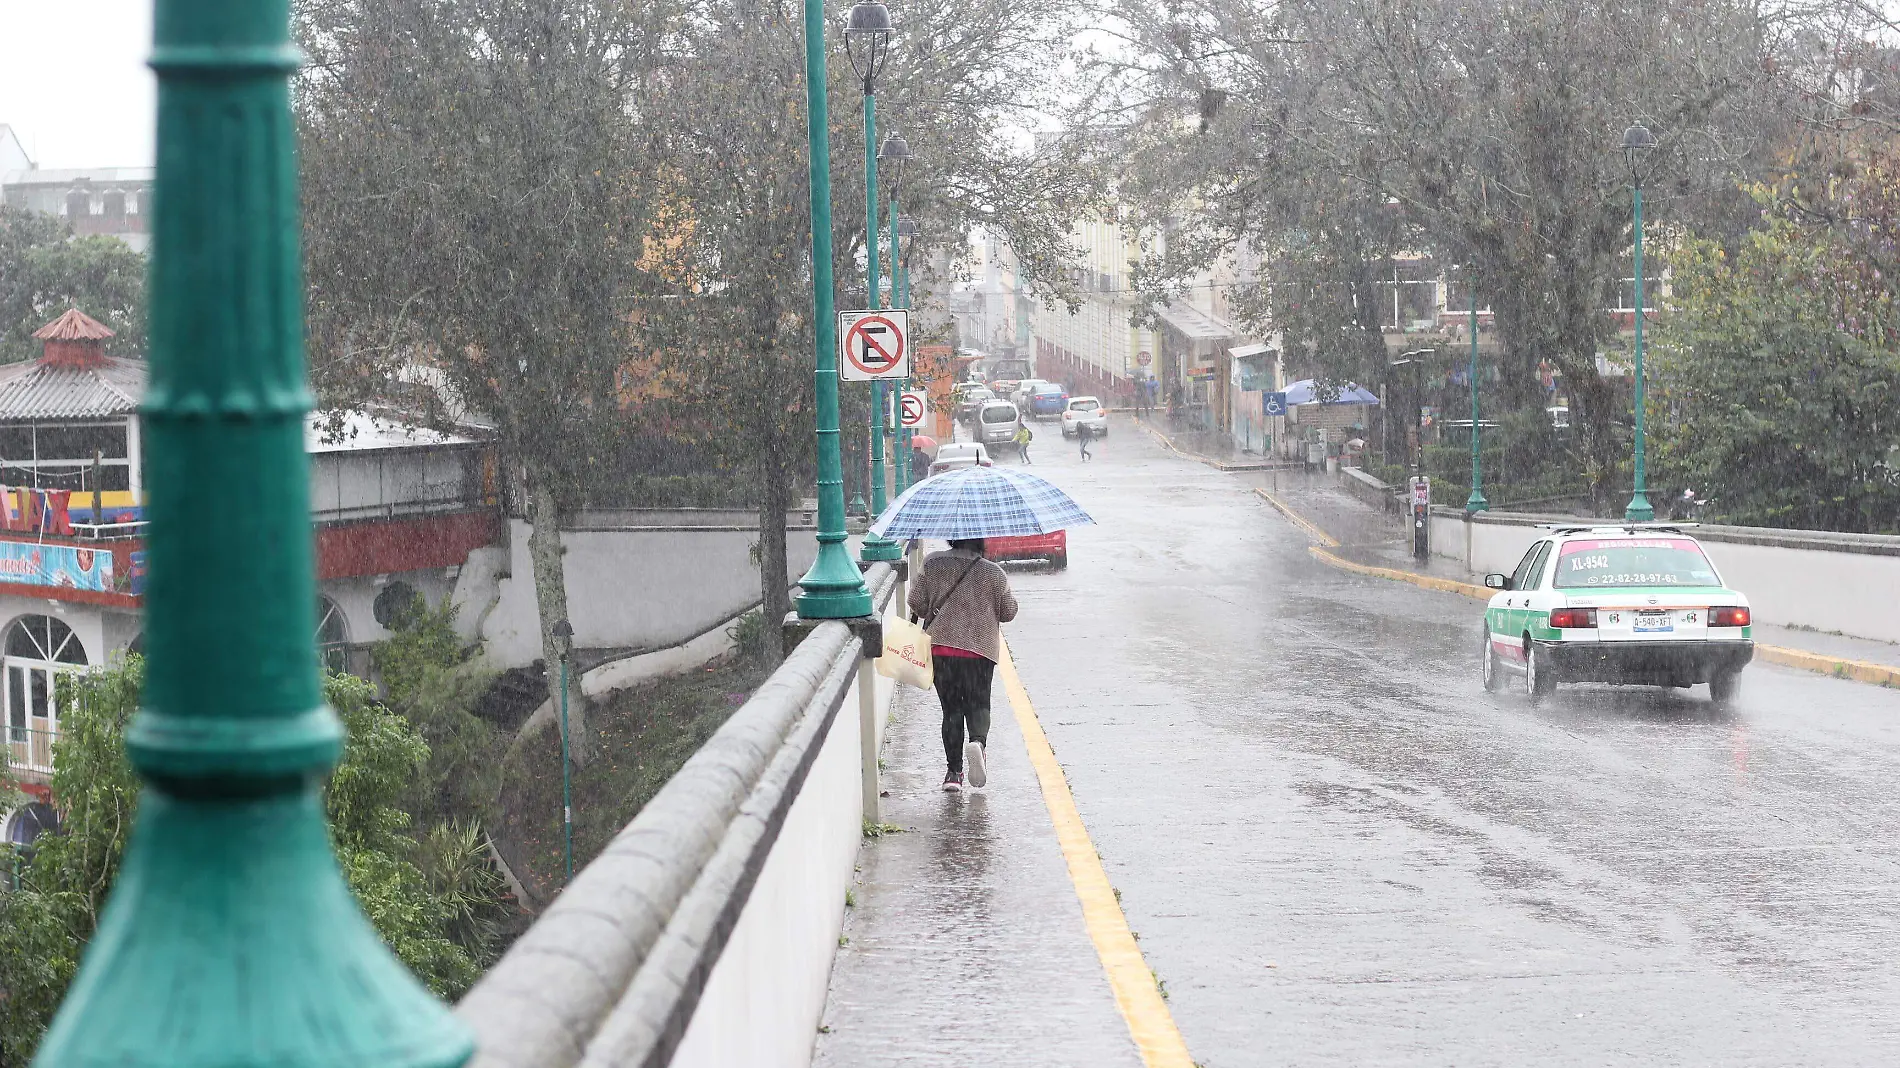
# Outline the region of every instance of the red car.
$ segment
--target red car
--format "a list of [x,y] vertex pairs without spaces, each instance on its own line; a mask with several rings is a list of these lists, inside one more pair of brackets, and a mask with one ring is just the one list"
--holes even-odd
[[1052,569],[1065,569],[1067,561],[1066,532],[1059,530],[1050,533],[1016,536],[994,536],[985,538],[985,556],[994,561],[1046,560]]

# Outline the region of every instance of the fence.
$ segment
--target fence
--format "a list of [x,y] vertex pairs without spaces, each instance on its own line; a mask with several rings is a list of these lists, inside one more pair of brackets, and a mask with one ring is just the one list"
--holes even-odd
[[7,766],[11,771],[50,776],[53,770],[53,746],[57,732],[9,726],[4,728],[7,740]]

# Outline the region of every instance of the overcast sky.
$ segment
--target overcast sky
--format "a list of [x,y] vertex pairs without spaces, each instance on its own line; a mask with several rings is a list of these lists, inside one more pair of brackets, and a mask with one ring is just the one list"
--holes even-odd
[[0,124],[12,125],[31,156],[44,168],[152,165],[155,92],[151,72],[144,64],[150,49],[150,0],[0,0]]

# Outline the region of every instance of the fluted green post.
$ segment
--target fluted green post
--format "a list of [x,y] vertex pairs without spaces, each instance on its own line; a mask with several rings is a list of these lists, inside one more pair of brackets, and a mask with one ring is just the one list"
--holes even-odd
[[800,583],[797,611],[802,619],[832,619],[870,616],[873,601],[845,545],[844,497],[840,443],[833,254],[823,0],[803,0],[805,43],[815,349],[815,389],[818,468],[818,554]]
[[[889,221],[889,238],[891,254],[892,296],[892,307],[908,310],[907,266],[899,243],[899,207],[897,198],[894,194],[890,202]],[[912,431],[899,418],[899,440],[896,445],[895,474],[897,492],[901,494],[908,486],[908,472]],[[911,378],[907,376],[898,386],[900,393],[910,390]]]
[[[34,1060],[45,1068],[152,1066],[456,1066],[472,1053],[471,1036],[394,958],[358,908],[333,857],[317,788],[341,750],[342,727],[322,701],[312,631],[315,586],[303,424],[310,405],[302,354],[297,187],[287,81],[298,60],[288,41],[288,0],[158,0],[152,65],[158,74],[157,170],[150,283],[150,384],[143,411],[150,526],[143,704],[127,730],[128,755],[147,784],[115,888],[74,983]],[[200,507],[207,486],[245,505],[208,520]]]
[[1655,511],[1647,496],[1645,414],[1646,399],[1644,365],[1643,231],[1641,185],[1637,182],[1633,184],[1635,294],[1634,303],[1634,416],[1633,495],[1626,508],[1625,519],[1631,522],[1649,522],[1655,519]]
[[[870,310],[881,308],[881,276],[876,134],[875,129],[875,94],[867,89],[863,96],[867,195],[867,288]],[[883,379],[871,382],[872,399],[870,421],[870,515],[880,517],[887,507],[885,440],[887,384]],[[861,542],[859,558],[866,563],[897,560],[903,555],[901,546],[887,538],[868,533]],[[892,258],[895,264],[896,249],[893,241]]]
[[1472,485],[1465,507],[1468,515],[1488,509],[1488,502],[1482,491],[1481,436],[1478,368],[1478,318],[1474,276],[1467,278],[1469,302],[1469,326],[1471,337],[1471,349],[1469,371],[1472,416],[1471,443]]

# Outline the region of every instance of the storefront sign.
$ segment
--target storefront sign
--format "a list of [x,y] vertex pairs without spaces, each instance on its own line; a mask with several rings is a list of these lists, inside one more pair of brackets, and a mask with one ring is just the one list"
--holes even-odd
[[30,542],[0,541],[0,583],[69,588],[102,592],[112,592],[112,554],[108,551],[64,545],[49,545]]

